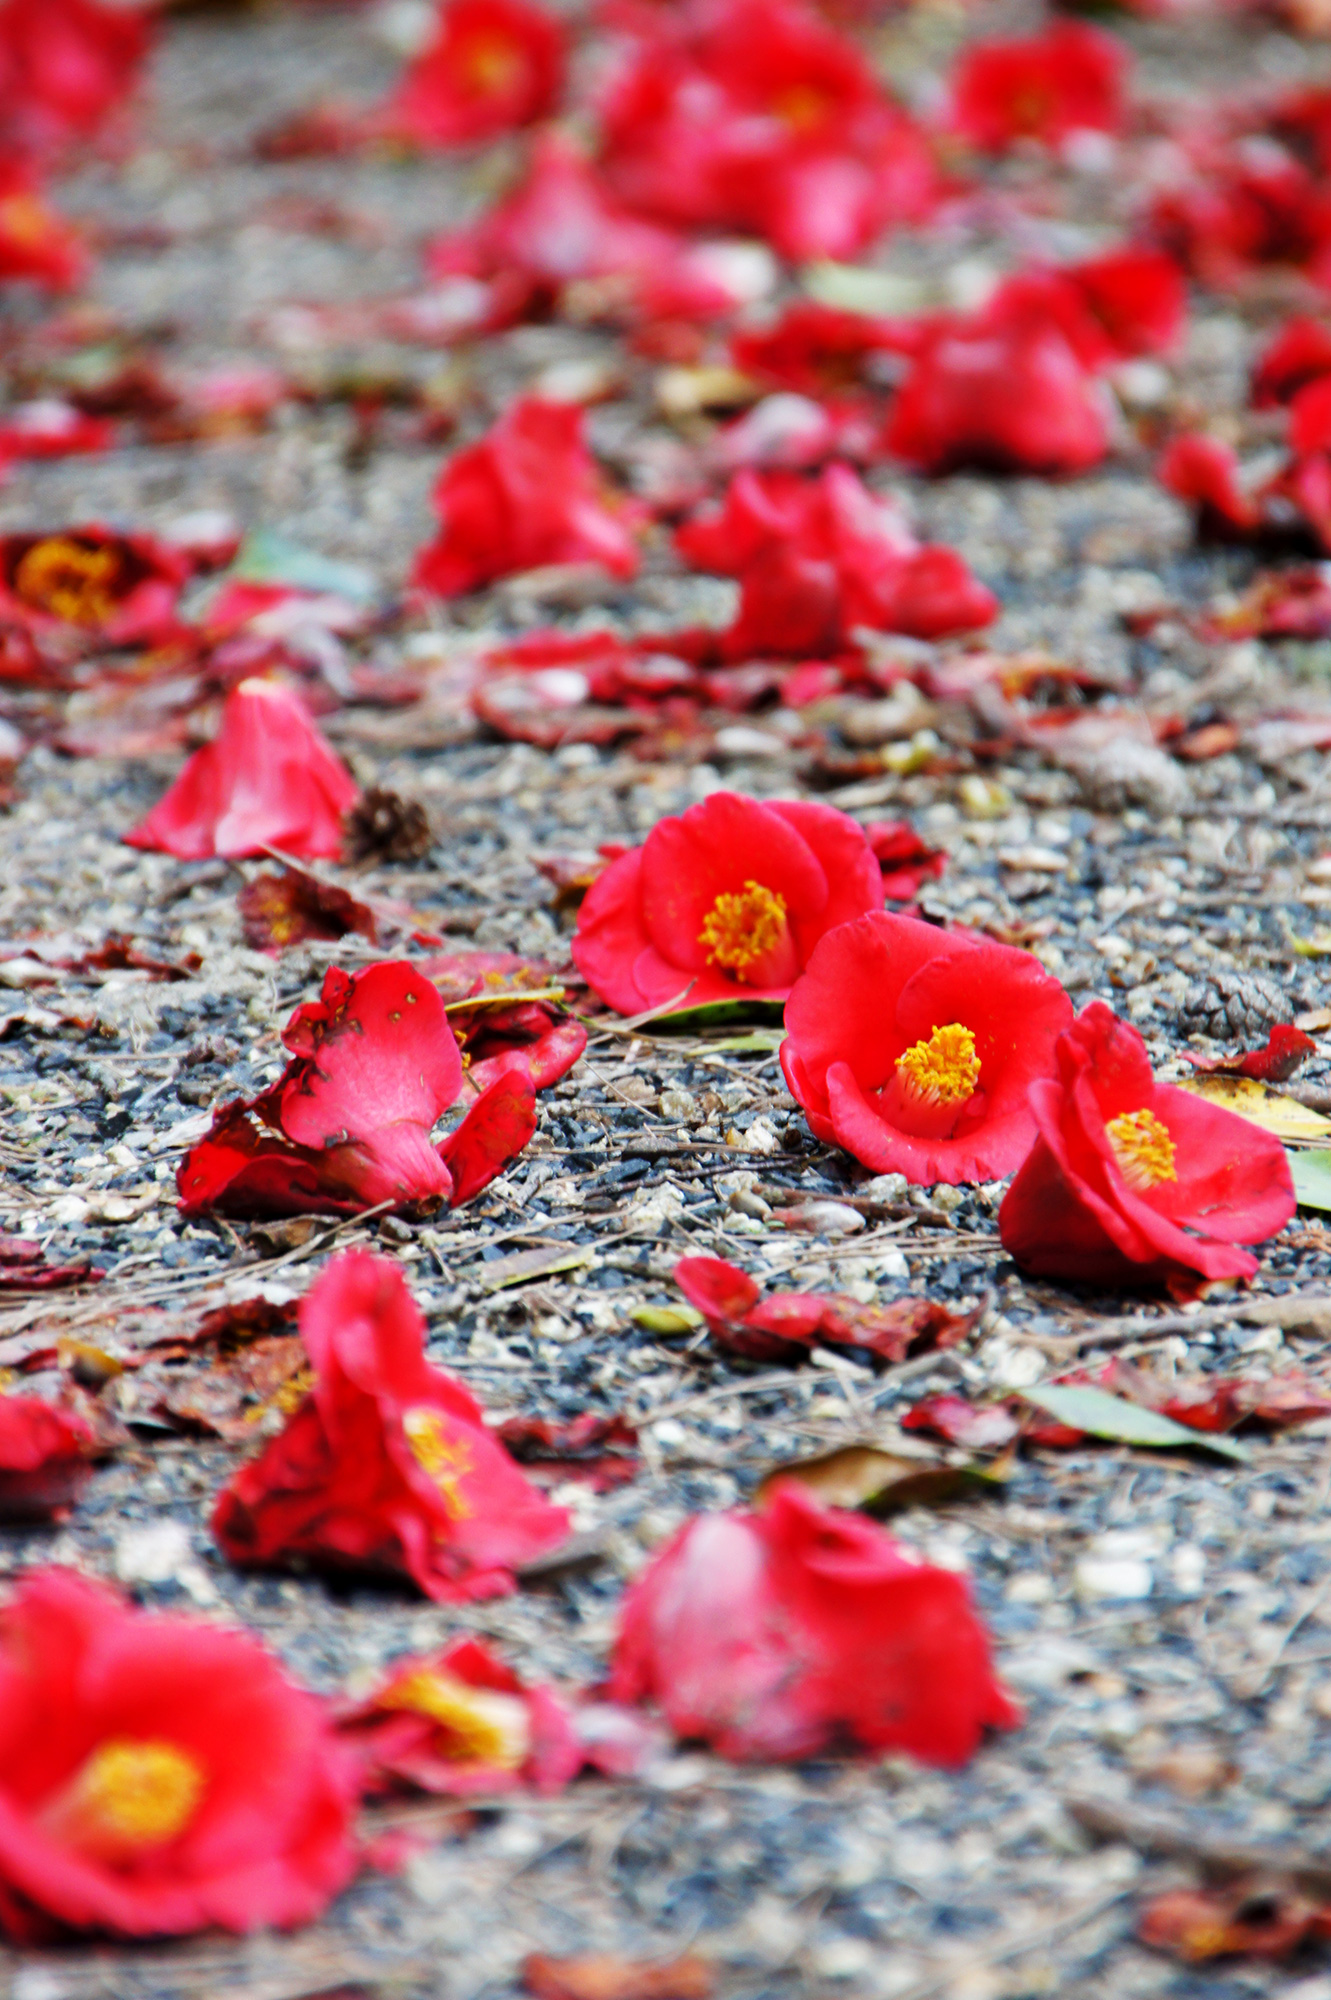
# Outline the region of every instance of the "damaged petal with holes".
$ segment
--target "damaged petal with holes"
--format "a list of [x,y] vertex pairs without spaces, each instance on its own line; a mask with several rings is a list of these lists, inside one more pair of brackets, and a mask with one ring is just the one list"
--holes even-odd
[[787,1002],[781,1060],[787,1081],[817,1138],[842,1146],[876,1173],[900,1172],[916,1183],[984,1181],[1014,1171],[1028,1151],[1036,1126],[1026,1095],[1031,1080],[1052,1072],[1054,1040],[1072,1018],[1071,1001],[1031,954],[979,938],[951,934],[909,917],[875,912],[828,933]]
[[860,826],[847,815],[820,803],[777,801],[766,803],[724,790],[655,826],[642,847],[621,855],[594,881],[581,906],[571,955],[584,978],[608,1005],[626,1016],[676,1001],[690,1005],[743,996],[783,1000],[825,931],[882,904],[881,870]]
[[229,1560],[246,1567],[281,1567],[304,1563],[348,1573],[410,1580],[437,1602],[491,1597],[513,1589],[515,1568],[546,1553],[566,1537],[569,1516],[536,1491],[486,1426],[484,1412],[460,1383],[429,1364],[424,1355],[425,1324],[397,1264],[386,1258],[354,1250],[332,1260],[301,1304],[299,1327],[316,1375],[313,1390],[259,1457],[241,1468],[219,1498],[213,1517],[214,1534]]
[[1191,1092],[1154,1080],[1142,1036],[1101,1001],[1093,1001],[1057,1041],[1053,1071],[1032,1081],[1028,1098],[1039,1136],[1002,1202],[999,1219],[1002,1244],[1023,1268],[1042,1277],[1121,1286],[1181,1285],[1254,1276],[1258,1260],[1239,1245],[1263,1242],[1290,1221],[1296,1205],[1286,1153],[1276,1136]]
[[221,1927],[238,1932],[300,1924],[315,1918],[355,1872],[350,1822],[356,1791],[356,1762],[335,1741],[318,1702],[290,1682],[275,1660],[249,1636],[196,1618],[139,1613],[108,1588],[68,1571],[48,1569],[28,1574],[0,1616],[0,1930],[27,1948],[84,1932],[153,1938]]

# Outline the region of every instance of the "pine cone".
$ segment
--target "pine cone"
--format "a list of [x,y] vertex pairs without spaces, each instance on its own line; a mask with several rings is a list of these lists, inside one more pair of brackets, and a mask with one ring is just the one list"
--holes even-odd
[[1291,1002],[1272,980],[1250,972],[1215,970],[1190,985],[1179,1012],[1178,1024],[1185,1032],[1205,1034],[1218,1041],[1230,1041],[1263,1034],[1274,1024],[1291,1018]]
[[347,859],[353,861],[411,862],[423,859],[433,846],[433,834],[427,814],[419,802],[405,799],[390,789],[371,786],[344,819],[344,848]]

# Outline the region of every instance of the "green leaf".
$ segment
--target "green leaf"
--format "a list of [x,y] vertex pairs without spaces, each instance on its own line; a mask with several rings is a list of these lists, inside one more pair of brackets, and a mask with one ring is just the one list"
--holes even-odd
[[1286,1149],[1298,1205],[1331,1213],[1331,1150],[1316,1150],[1294,1151]]
[[814,1457],[779,1464],[766,1474],[756,1491],[757,1504],[765,1506],[777,1481],[794,1478],[826,1505],[863,1511],[881,1519],[914,1507],[934,1507],[1002,1492],[1012,1474],[1010,1460],[954,1465],[935,1459],[908,1458],[871,1445],[847,1445]]
[[879,269],[825,260],[805,266],[801,273],[801,283],[806,293],[823,305],[870,316],[915,315],[925,305],[925,289],[919,280]]
[[781,1023],[784,1015],[784,1002],[753,997],[722,1000],[679,1009],[657,1017],[650,1022],[652,1033],[703,1033],[710,1029],[748,1023]]
[[1246,1464],[1250,1455],[1243,1446],[1220,1434],[1192,1429],[1156,1412],[1092,1386],[1050,1384],[1021,1391],[1023,1399],[1039,1407],[1060,1422],[1102,1439],[1152,1448],[1201,1447]]
[[632,1322],[650,1332],[661,1336],[687,1334],[701,1328],[705,1323],[702,1313],[687,1304],[664,1306],[645,1304],[636,1308],[631,1315]]
[[227,576],[232,579],[258,583],[283,584],[313,592],[333,594],[361,603],[377,596],[377,584],[371,573],[360,565],[332,559],[308,549],[265,527],[248,534]]
[[742,1036],[727,1038],[709,1043],[710,1051],[717,1053],[772,1055],[776,1052],[785,1038],[783,1029],[760,1028]]

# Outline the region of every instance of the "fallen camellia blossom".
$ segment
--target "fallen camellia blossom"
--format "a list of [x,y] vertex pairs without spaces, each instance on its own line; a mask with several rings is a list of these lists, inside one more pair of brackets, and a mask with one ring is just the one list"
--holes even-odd
[[22,1946],[87,1932],[133,1937],[177,1935],[219,1926],[237,1932],[302,1924],[315,1918],[351,1878],[357,1862],[350,1827],[355,1785],[354,1760],[334,1742],[319,1703],[290,1682],[275,1660],[249,1636],[200,1619],[138,1612],[105,1586],[65,1570],[30,1572],[0,1616],[0,1924]]
[[1290,1022],[1271,1026],[1265,1048],[1232,1056],[1206,1057],[1184,1051],[1185,1058],[1197,1069],[1206,1072],[1245,1076],[1269,1083],[1284,1082],[1291,1077],[1308,1057],[1318,1053],[1318,1046],[1314,1039]]
[[367,1789],[376,1794],[402,1788],[452,1796],[495,1795],[526,1787],[545,1794],[560,1790],[576,1775],[583,1762],[582,1749],[564,1706],[547,1686],[528,1687],[479,1640],[466,1637],[432,1655],[396,1661],[386,1680],[364,1699],[342,1706],[337,1717],[340,1732],[364,1760]]
[[763,1512],[707,1515],[688,1521],[631,1586],[625,1599],[608,1692],[612,1700],[657,1704],[679,1738],[704,1740],[722,1755],[738,1759],[795,1759],[847,1745],[877,1753],[895,1750],[941,1766],[958,1766],[972,1756],[986,1727],[1013,1727],[1021,1717],[992,1674],[988,1642],[961,1576],[920,1562],[864,1517],[822,1508],[797,1481],[778,1481]]
[[563,31],[557,18],[528,0],[452,0],[437,13],[433,37],[412,61],[375,122],[388,135],[429,147],[472,146],[552,114],[562,90],[565,59]]
[[900,322],[829,306],[806,297],[789,302],[766,326],[740,328],[730,339],[730,357],[737,371],[767,386],[818,399],[844,394],[861,382],[867,363],[878,357],[912,347],[915,331]]
[[359,797],[357,786],[321,734],[298,693],[280,683],[252,677],[240,682],[228,698],[216,739],[193,754],[159,804],[124,838],[128,844],[193,860],[219,855],[236,858],[275,848],[302,858],[337,856],[342,842],[342,818]]
[[1310,383],[1331,375],[1331,328],[1306,316],[1296,315],[1286,322],[1260,355],[1253,369],[1250,398],[1253,409],[1265,409],[1287,404]]
[[[68,292],[87,279],[90,261],[85,243],[75,228],[49,203],[29,169],[15,158],[0,161],[0,282],[27,282],[54,292]],[[12,5],[26,5],[28,0],[11,0]]]
[[1241,485],[1239,461],[1232,447],[1218,439],[1190,433],[1177,436],[1168,445],[1157,466],[1157,477],[1164,488],[1193,508],[1197,538],[1209,541],[1247,541],[1261,528],[1261,513],[1256,497]]
[[528,396],[513,402],[485,438],[453,455],[442,472],[433,497],[442,523],[437,537],[417,555],[413,576],[416,586],[440,598],[463,594],[506,575],[550,564],[595,562],[625,580],[635,575],[639,560],[633,534],[640,513],[633,503],[616,500],[603,486],[584,440],[584,415],[578,406]]
[[1253,1277],[1258,1260],[1238,1244],[1263,1242],[1287,1223],[1297,1207],[1285,1151],[1276,1136],[1191,1092],[1154,1081],[1142,1037],[1101,1001],[1092,1001],[1058,1039],[1052,1063],[1030,1083],[1029,1103],[1039,1135],[1002,1202],[998,1221],[1003,1246],[1024,1269],[1045,1277],[1110,1285],[1167,1283],[1190,1290],[1205,1281]]
[[850,257],[890,226],[924,219],[933,204],[937,175],[921,131],[887,97],[862,51],[798,0],[716,0],[677,10],[644,10],[629,19],[624,49],[602,95],[603,167],[610,183],[630,206],[672,224],[760,234],[788,261]]
[[60,1408],[37,1397],[9,1394],[0,1395],[0,1522],[25,1522],[65,1519],[91,1477],[95,1440],[91,1427],[76,1412]]
[[723,791],[655,824],[645,843],[614,860],[592,885],[581,906],[571,952],[579,971],[606,1004],[627,1016],[674,1002],[690,1005],[748,996],[783,1000],[826,931],[882,904],[881,871],[860,827],[847,815],[815,802],[760,801]]
[[312,1392],[259,1457],[241,1468],[218,1499],[213,1529],[228,1559],[244,1566],[279,1567],[295,1561],[348,1571],[408,1578],[436,1601],[484,1598],[512,1590],[515,1568],[553,1549],[568,1533],[568,1515],[533,1488],[485,1425],[483,1411],[461,1384],[426,1361],[425,1326],[398,1265],[383,1257],[352,1250],[333,1259],[302,1302],[299,1327],[316,1374]]
[[742,588],[739,614],[721,642],[732,660],[768,655],[806,659],[834,654],[847,646],[857,625],[931,640],[989,624],[997,614],[998,602],[952,548],[918,543],[897,506],[870,492],[850,466],[835,462],[812,481],[787,471],[741,471],[731,482],[722,505],[685,524],[676,534],[677,550],[695,567],[737,577]]
[[1258,145],[1203,145],[1170,183],[1159,188],[1151,203],[1148,222],[1153,235],[1203,286],[1216,291],[1237,291],[1265,266],[1293,267],[1323,290],[1331,283],[1331,209],[1322,179],[1276,141],[1264,138]]
[[241,888],[237,900],[245,943],[254,949],[277,952],[310,939],[334,941],[354,932],[374,944],[379,939],[375,913],[347,891],[299,869],[287,867],[279,874],[259,874]]
[[160,644],[177,630],[176,603],[192,568],[186,555],[152,535],[119,533],[94,523],[47,534],[13,533],[0,537],[0,614],[38,633],[75,634],[104,645]]
[[1102,29],[1081,21],[1058,20],[1038,36],[980,41],[962,49],[950,78],[951,124],[970,144],[985,152],[1002,153],[1024,139],[1058,149],[1085,133],[1118,134],[1125,123],[1125,88],[1129,54],[1125,44]]
[[815,1346],[857,1346],[892,1366],[918,1353],[943,1350],[956,1345],[974,1329],[976,1314],[955,1314],[934,1300],[905,1298],[879,1306],[865,1305],[848,1295],[776,1292],[763,1298],[753,1278],[722,1259],[692,1256],[677,1261],[673,1278],[691,1305],[701,1312],[715,1341],[724,1351],[751,1360],[785,1365],[798,1360]]
[[984,1181],[1014,1171],[1028,1150],[1037,1126],[1026,1096],[1031,1082],[1052,1072],[1055,1040],[1072,1019],[1072,1004],[1063,989],[1030,954],[983,939],[958,936],[908,917],[874,912],[825,935],[787,1001],[781,1061],[788,1084],[818,1139],[840,1145],[875,1172],[900,1171],[915,1183]]
[[1201,1889],[1172,1889],[1153,1896],[1144,1904],[1137,1922],[1137,1935],[1144,1944],[1191,1964],[1203,1964],[1229,1956],[1282,1962],[1308,1941],[1331,1939],[1331,1903],[1316,1903],[1301,1895],[1291,1884],[1264,1876]]
[[293,1059],[279,1079],[257,1098],[232,1100],[215,1111],[211,1130],[182,1161],[176,1180],[183,1214],[218,1212],[246,1217],[312,1213],[357,1213],[383,1203],[420,1212],[460,1204],[479,1194],[524,1146],[535,1128],[534,1090],[528,1074],[501,1073],[473,1103],[462,1123],[437,1146],[430,1140],[433,1127],[463,1091],[463,1063],[438,992],[418,968],[403,961],[381,961],[351,975],[330,966],[319,1001],[297,1006],[281,1036]]
[[96,133],[131,93],[151,47],[153,28],[149,6],[119,4],[119,0],[5,0],[0,7],[0,137],[7,150],[44,156]]
[[911,902],[925,881],[940,878],[946,865],[946,851],[929,848],[907,820],[869,822],[864,829],[866,837],[879,862],[882,873],[884,898],[890,901]]

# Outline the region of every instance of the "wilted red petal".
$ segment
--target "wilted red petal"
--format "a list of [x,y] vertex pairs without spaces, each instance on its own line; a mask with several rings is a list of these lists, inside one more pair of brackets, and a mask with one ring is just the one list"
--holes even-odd
[[1010,1443],[1018,1434],[1020,1427],[1007,1404],[999,1403],[977,1407],[959,1394],[939,1394],[924,1399],[912,1405],[899,1421],[903,1429],[918,1430],[937,1436],[949,1443],[973,1450],[998,1450]]
[[79,1414],[59,1408],[36,1397],[10,1394],[0,1395],[0,1521],[29,1522],[64,1517],[81,1494],[91,1475],[95,1444],[93,1430]]
[[717,1982],[712,1966],[699,1955],[691,1953],[669,1961],[634,1960],[607,1953],[566,1958],[531,1953],[522,1964],[522,1985],[537,2000],[710,2000]]
[[1308,1057],[1318,1052],[1318,1045],[1311,1037],[1289,1022],[1270,1028],[1266,1048],[1233,1056],[1205,1057],[1183,1052],[1195,1068],[1204,1072],[1241,1075],[1272,1083],[1282,1082],[1291,1077]]
[[1143,1942],[1192,1964],[1228,1956],[1247,1956],[1264,1959],[1285,1959],[1311,1934],[1321,1912],[1290,1890],[1240,1886],[1199,1890],[1177,1889],[1155,1896],[1144,1906],[1138,1920],[1138,1934]]
[[531,1078],[521,1071],[501,1074],[471,1106],[462,1122],[437,1149],[453,1182],[450,1206],[459,1206],[475,1197],[517,1157],[533,1135],[537,1124],[535,1091]]
[[345,890],[297,869],[287,868],[280,874],[261,874],[243,886],[237,897],[245,942],[252,948],[276,952],[311,939],[336,940],[350,933],[362,934],[372,943],[377,942],[377,924],[372,910]]

